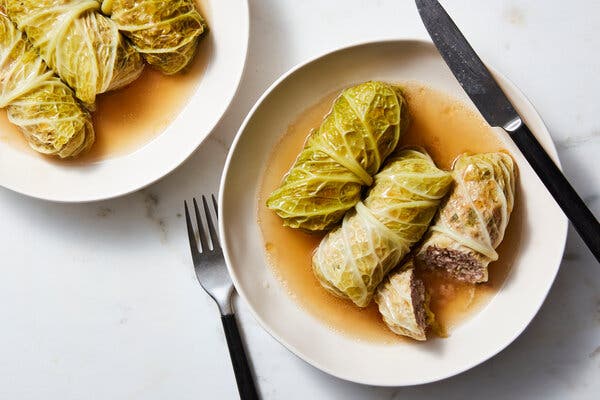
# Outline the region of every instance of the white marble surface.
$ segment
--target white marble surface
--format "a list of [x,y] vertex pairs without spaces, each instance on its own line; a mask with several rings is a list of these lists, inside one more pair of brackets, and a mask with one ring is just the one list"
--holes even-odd
[[[181,201],[202,192],[215,191],[228,146],[247,111],[262,92],[278,76],[296,63],[334,48],[360,40],[390,37],[426,37],[412,0],[353,0],[335,1],[251,0],[251,40],[246,75],[231,108],[212,136],[180,169],[153,186],[124,198],[86,205],[53,204],[32,200],[0,188],[0,322],[0,399],[235,399],[237,394],[216,307],[198,286],[192,271],[181,212]],[[264,399],[398,399],[461,398],[598,399],[600,386],[600,269],[575,233],[571,229],[561,271],[544,307],[524,334],[504,352],[471,371],[438,383],[411,388],[373,388],[334,379],[291,355],[257,325],[242,302],[236,299],[237,312]],[[529,96],[547,123],[558,146],[565,172],[596,214],[600,213],[600,124],[598,117],[600,58],[600,3],[593,1],[489,1],[447,0],[444,4],[482,57],[506,74]]]

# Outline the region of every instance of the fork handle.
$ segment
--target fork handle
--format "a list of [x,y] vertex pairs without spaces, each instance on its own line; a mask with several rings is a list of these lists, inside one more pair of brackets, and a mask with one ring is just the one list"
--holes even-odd
[[241,400],[259,400],[251,370],[246,355],[234,314],[228,315],[222,315],[221,318],[235,375],[239,393]]

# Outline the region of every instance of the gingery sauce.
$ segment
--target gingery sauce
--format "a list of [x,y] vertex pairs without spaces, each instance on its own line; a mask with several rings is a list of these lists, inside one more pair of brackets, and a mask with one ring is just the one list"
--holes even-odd
[[[98,95],[96,103],[96,109],[92,114],[96,137],[95,143],[89,152],[75,159],[62,160],[42,155],[31,149],[17,127],[9,122],[5,110],[0,110],[0,141],[38,157],[43,157],[51,161],[63,163],[91,163],[117,157],[131,153],[141,148],[162,133],[179,114],[196,90],[211,53],[209,40],[201,40],[195,58],[185,70],[172,76],[167,76],[147,65],[139,79],[122,89]],[[196,2],[200,13],[206,18],[206,8],[202,2]]]
[[[313,274],[311,264],[312,253],[325,234],[311,234],[283,226],[280,218],[265,205],[269,195],[279,184],[299,153],[310,130],[318,127],[340,91],[338,91],[327,96],[303,113],[291,124],[274,150],[266,167],[258,200],[258,216],[266,251],[274,273],[299,305],[332,329],[361,340],[389,343],[407,340],[393,334],[383,322],[374,302],[365,309],[358,308],[349,301],[337,298],[324,290]],[[451,169],[453,160],[463,152],[473,153],[498,151],[503,149],[500,139],[478,114],[462,103],[428,87],[415,83],[401,84],[408,103],[411,119],[408,130],[401,139],[400,146],[417,145],[426,149],[440,168]],[[515,206],[503,243],[498,247],[499,260],[489,265],[489,283],[476,285],[456,282],[439,274],[418,272],[432,296],[431,308],[437,319],[450,335],[456,327],[486,305],[503,285],[515,257],[520,239],[521,203],[517,193]]]

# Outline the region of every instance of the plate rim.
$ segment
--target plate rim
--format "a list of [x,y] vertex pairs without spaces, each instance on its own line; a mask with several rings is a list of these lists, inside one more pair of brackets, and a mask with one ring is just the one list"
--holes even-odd
[[[224,204],[224,196],[234,155],[245,130],[257,110],[277,87],[284,81],[299,70],[323,58],[345,51],[364,46],[373,46],[391,43],[401,43],[414,42],[418,44],[435,47],[434,43],[430,40],[414,37],[395,38],[391,37],[358,41],[322,52],[296,64],[278,77],[260,96],[247,114],[239,128],[229,149],[223,170],[218,193],[218,206],[219,235],[221,239],[223,252],[229,274],[232,280],[238,295],[242,298],[254,319],[258,322],[259,326],[291,353],[311,366],[339,379],[364,385],[374,385],[384,387],[414,386],[436,382],[458,375],[475,367],[489,360],[507,348],[528,328],[546,300],[559,272],[566,245],[569,224],[566,216],[561,214],[559,224],[563,226],[559,233],[562,246],[559,253],[562,257],[557,257],[557,263],[543,295],[535,306],[535,311],[531,316],[528,322],[521,327],[505,342],[493,350],[481,355],[476,361],[466,364],[447,373],[425,379],[399,384],[386,381],[379,381],[368,379],[363,379],[355,374],[344,374],[330,369],[317,360],[306,355],[284,338],[276,333],[254,308],[242,286],[232,266],[223,215],[225,209]],[[527,104],[535,113],[549,137],[551,146],[550,155],[562,171],[562,167],[555,144],[543,119],[529,99],[511,80],[484,61],[492,73],[500,76],[524,99]]]
[[[181,156],[176,158],[169,162],[165,162],[165,166],[150,176],[141,183],[132,183],[122,189],[104,193],[83,194],[79,193],[75,195],[61,196],[54,193],[41,193],[26,187],[19,186],[8,183],[0,183],[0,187],[4,188],[14,193],[36,199],[61,204],[85,204],[119,198],[143,189],[168,176],[189,159],[213,134],[215,129],[221,122],[230,109],[233,101],[239,92],[242,81],[246,73],[250,40],[250,17],[249,0],[241,0],[240,4],[243,21],[243,25],[240,30],[244,37],[242,42],[243,50],[241,68],[238,70],[232,86],[234,88],[223,103],[224,107],[220,112],[220,116],[211,124],[206,126],[206,134],[202,136],[185,151],[181,152]],[[163,133],[159,134],[149,142],[119,158],[133,155],[137,153],[147,144],[151,142]],[[165,130],[174,122],[172,120]],[[96,163],[91,161],[90,166]],[[191,95],[194,96],[198,89]]]

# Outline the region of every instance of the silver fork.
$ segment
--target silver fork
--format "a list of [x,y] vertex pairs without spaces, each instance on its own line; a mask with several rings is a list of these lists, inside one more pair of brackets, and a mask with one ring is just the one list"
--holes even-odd
[[[205,196],[202,196],[203,210],[202,216],[195,197],[193,203],[200,247],[197,241],[189,211],[187,201],[184,201],[186,224],[193,262],[197,278],[201,286],[213,299],[218,305],[225,334],[241,400],[258,398],[252,374],[245,352],[231,303],[231,295],[233,291],[233,285],[226,266],[219,240],[211,214],[210,208]],[[211,195],[215,215],[218,215],[218,208],[215,196]],[[206,223],[208,237],[204,228],[203,219]]]

